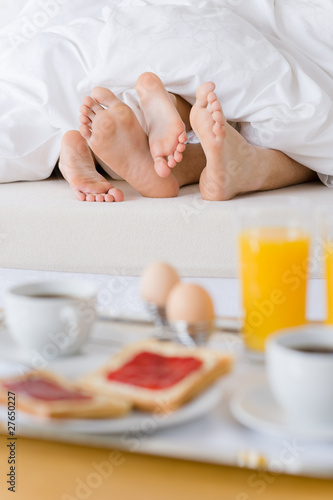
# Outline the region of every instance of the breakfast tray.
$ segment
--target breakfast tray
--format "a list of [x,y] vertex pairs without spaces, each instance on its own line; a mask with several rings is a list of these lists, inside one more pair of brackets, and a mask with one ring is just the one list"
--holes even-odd
[[[44,421],[42,425],[20,413],[17,417],[17,435],[29,437],[123,450],[140,453],[234,466],[265,469],[272,472],[319,477],[333,477],[333,429],[312,429],[292,428],[282,421],[268,391],[264,365],[250,361],[245,356],[241,339],[238,335],[218,332],[212,336],[210,343],[212,348],[234,353],[235,359],[234,371],[182,409],[159,420],[149,414],[136,412],[129,422],[119,422],[113,431],[107,428],[107,422],[98,421],[78,422],[73,426],[67,421],[55,426]],[[126,344],[154,336],[154,328],[147,324],[104,321],[98,321],[88,343],[81,354],[50,360],[40,359],[43,368],[74,378],[98,368],[114,353]],[[26,357],[17,350],[5,326],[0,331],[0,377],[7,376],[29,368]],[[7,433],[7,409],[3,407],[0,411],[0,433]],[[251,414],[252,405],[262,405],[258,415]],[[265,415],[260,419],[261,408]]]

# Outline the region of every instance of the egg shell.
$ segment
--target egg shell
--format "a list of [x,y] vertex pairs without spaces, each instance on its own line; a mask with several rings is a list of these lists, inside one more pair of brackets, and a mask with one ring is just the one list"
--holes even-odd
[[212,299],[206,290],[197,284],[179,283],[172,290],[169,295],[166,306],[166,311],[167,317],[170,322],[177,321],[185,321],[189,323],[193,323],[212,320],[214,319],[214,307]]
[[169,294],[172,289],[180,280],[179,276],[175,269],[169,264],[162,262],[153,262],[145,271],[142,277],[141,284],[141,295],[144,300],[154,303],[158,306],[161,307],[165,306]]

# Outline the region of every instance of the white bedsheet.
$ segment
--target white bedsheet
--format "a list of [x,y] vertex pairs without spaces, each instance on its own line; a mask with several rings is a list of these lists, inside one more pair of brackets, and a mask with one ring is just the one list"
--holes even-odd
[[27,0],[0,0],[0,28],[4,27],[11,22],[17,17],[21,10],[27,2]]
[[136,79],[143,71],[155,71],[163,80],[167,88],[193,103],[196,89],[203,81],[214,80],[227,120],[241,122],[241,133],[251,143],[280,150],[317,172],[327,185],[333,185],[333,5],[331,1],[271,0],[158,1],[44,0],[29,0],[17,20],[0,30],[0,182],[43,179],[49,176],[59,155],[61,137],[66,130],[78,127],[78,109],[83,97],[96,85],[108,87],[133,108],[144,127],[134,87]]

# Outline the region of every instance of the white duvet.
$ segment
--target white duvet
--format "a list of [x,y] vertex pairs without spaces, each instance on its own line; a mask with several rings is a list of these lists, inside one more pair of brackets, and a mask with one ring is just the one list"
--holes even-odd
[[78,127],[78,109],[83,98],[96,85],[108,87],[133,108],[145,127],[134,88],[137,77],[144,71],[153,71],[160,76],[169,91],[179,94],[193,104],[198,85],[207,80],[214,80],[227,120],[241,123],[241,133],[249,142],[267,148],[278,149],[317,172],[326,185],[333,185],[333,2],[329,0],[252,0],[172,1],[30,0],[15,21],[0,29],[0,182],[43,179],[49,176],[59,156],[61,138],[65,131]]

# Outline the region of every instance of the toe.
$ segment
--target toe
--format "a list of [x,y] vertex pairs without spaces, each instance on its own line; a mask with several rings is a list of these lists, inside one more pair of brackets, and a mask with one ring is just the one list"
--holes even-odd
[[164,178],[168,177],[170,173],[170,169],[165,159],[161,157],[159,157],[154,159],[154,168],[156,172],[160,177]]
[[207,95],[215,89],[215,84],[212,82],[206,82],[199,87],[196,93],[196,104],[200,107],[206,107],[207,105]]
[[177,163],[173,155],[169,155],[168,157],[168,161],[167,163],[170,168],[174,168],[177,164]]
[[98,202],[104,202],[104,194],[96,194],[95,196],[95,200]]
[[105,194],[104,198],[105,200],[105,202],[109,202],[110,203],[115,201],[113,196],[110,194]]
[[103,110],[104,108],[93,99],[89,96],[88,96],[83,99],[83,105],[91,109],[95,114],[99,111]]
[[106,107],[110,107],[115,101],[118,102],[118,100],[114,94],[109,90],[105,88],[101,87],[95,87],[92,92],[91,94],[93,98],[96,102],[101,104]]
[[86,197],[86,201],[91,202],[95,202],[95,195],[91,194],[87,194]]
[[91,121],[94,118],[95,114],[91,108],[83,104],[83,105],[80,106],[79,110],[82,115],[87,116]]
[[211,108],[213,112],[218,111],[222,111],[222,107],[219,101],[217,100],[215,100],[215,101],[211,103]]
[[89,140],[91,137],[92,133],[88,126],[83,124],[79,127],[79,129],[81,134],[84,139]]
[[80,123],[84,125],[91,126],[92,121],[91,120],[88,116],[81,114],[83,115],[80,115],[79,119]]
[[123,192],[119,189],[115,188],[111,188],[110,190],[109,188],[108,194],[112,196],[116,202],[120,202],[124,200],[124,196]]
[[212,113],[212,116],[215,122],[222,123],[223,123],[224,119],[224,117],[221,111],[216,111]]
[[187,140],[187,136],[186,132],[184,132],[178,137],[178,141],[181,143],[185,143]]
[[183,157],[183,156],[179,151],[175,151],[174,156],[174,160],[178,163],[180,163],[182,161]]
[[76,198],[80,201],[85,201],[86,199],[86,195],[80,191],[76,190],[74,192]]
[[207,102],[211,104],[217,100],[217,96],[216,96],[215,92],[209,92],[208,96],[207,97]]
[[181,153],[183,153],[186,149],[186,145],[181,143],[178,144],[176,149]]
[[92,109],[92,108],[96,103],[92,98],[91,96],[87,96],[83,98],[82,105],[86,106],[87,107]]

